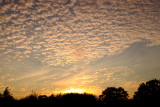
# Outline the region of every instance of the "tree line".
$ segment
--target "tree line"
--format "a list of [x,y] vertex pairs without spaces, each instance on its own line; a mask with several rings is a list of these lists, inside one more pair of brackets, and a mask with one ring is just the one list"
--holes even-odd
[[132,106],[139,106],[139,105],[143,106],[146,105],[144,106],[152,105],[150,106],[156,105],[160,105],[160,80],[154,79],[141,84],[140,84],[138,89],[134,94],[133,99],[130,99],[129,100],[127,91],[126,91],[121,87],[115,88],[117,87],[109,87],[102,91],[101,95],[97,96],[93,95],[94,94],[85,93],[81,94],[77,93],[73,93],[59,94],[55,95],[53,94],[49,96],[43,95],[38,95],[37,93],[33,93],[25,97],[18,100],[13,97],[10,91],[9,87],[6,87],[3,93],[0,93],[0,106],[3,107],[11,105],[12,106],[43,106],[47,107],[54,106],[52,107],[65,106],[95,106],[99,107],[112,106],[127,106],[125,107]]

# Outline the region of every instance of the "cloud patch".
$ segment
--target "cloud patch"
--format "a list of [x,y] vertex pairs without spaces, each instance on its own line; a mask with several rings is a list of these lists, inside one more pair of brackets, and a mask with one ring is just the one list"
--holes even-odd
[[39,59],[41,63],[46,64],[52,66],[56,66],[61,65],[61,66],[73,64],[84,63],[88,64],[101,58],[107,55],[115,55],[120,53],[134,43],[137,42],[147,41],[147,46],[151,46],[160,45],[160,41],[159,37],[160,33],[159,27],[160,29],[159,12],[159,4],[158,0],[150,1],[142,1],[140,2],[136,0],[134,1],[130,0],[122,1],[114,0],[110,1],[102,0],[60,0],[56,1],[50,0],[45,1],[43,0],[36,1],[36,0],[22,0],[18,1],[0,2],[1,6],[0,13],[1,19],[0,23],[1,25],[0,30],[1,34],[0,43],[0,47],[1,55],[16,56],[15,58],[21,59],[29,58],[33,57]]

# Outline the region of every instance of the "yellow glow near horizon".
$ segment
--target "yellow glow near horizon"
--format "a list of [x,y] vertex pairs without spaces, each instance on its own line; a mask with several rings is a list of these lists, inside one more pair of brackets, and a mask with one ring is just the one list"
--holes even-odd
[[75,89],[71,88],[71,89],[64,91],[64,93],[85,93],[85,90],[83,89]]

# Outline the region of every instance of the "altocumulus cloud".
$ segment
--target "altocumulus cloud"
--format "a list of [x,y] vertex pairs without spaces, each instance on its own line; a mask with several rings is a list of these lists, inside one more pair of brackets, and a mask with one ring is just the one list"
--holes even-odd
[[147,41],[147,46],[160,45],[160,20],[158,20],[160,16],[159,11],[159,0],[145,0],[141,1],[137,0],[4,0],[0,0],[0,43],[0,47],[1,57],[5,56],[4,61],[5,62],[12,59],[19,59],[19,61],[28,58],[36,58],[41,61],[41,63],[52,66],[65,65],[79,63],[85,63],[87,64],[93,61],[95,61],[107,55],[113,55],[118,54],[122,52],[132,44],[138,42]]

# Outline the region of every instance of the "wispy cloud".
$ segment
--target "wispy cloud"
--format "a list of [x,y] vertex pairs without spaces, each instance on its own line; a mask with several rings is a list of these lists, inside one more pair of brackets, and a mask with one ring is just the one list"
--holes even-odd
[[30,78],[34,78],[34,81],[38,76],[42,76],[48,73],[49,71],[46,69],[45,69],[41,68],[43,69],[33,70],[32,70],[28,72],[21,74],[16,74],[20,76],[11,80],[12,82],[15,81],[21,81],[25,79],[29,80]]

